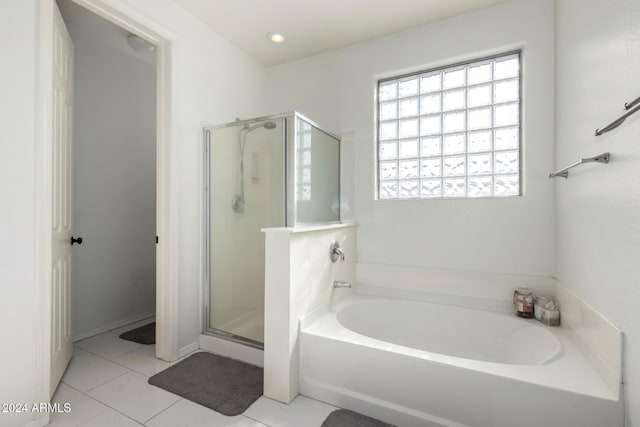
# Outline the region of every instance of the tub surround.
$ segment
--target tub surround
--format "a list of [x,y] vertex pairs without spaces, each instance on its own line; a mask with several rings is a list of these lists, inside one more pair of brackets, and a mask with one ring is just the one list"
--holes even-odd
[[[300,393],[403,426],[456,426],[493,427],[512,426],[517,419],[520,426],[550,425],[621,426],[623,417],[622,402],[616,390],[612,390],[564,328],[549,328],[534,320],[524,320],[504,317],[505,323],[514,321],[554,335],[562,347],[561,353],[535,364],[497,363],[450,355],[442,346],[436,352],[384,341],[385,316],[396,317],[395,307],[403,312],[407,309],[399,307],[407,301],[377,296],[357,295],[322,313],[317,313],[303,320],[301,331],[301,360]],[[345,327],[349,322],[340,322],[340,317],[362,304],[384,305],[384,313],[369,313],[381,335],[359,333]],[[458,307],[447,308],[440,303],[410,302],[410,304],[424,304],[424,313],[466,311],[481,324],[493,321],[492,316],[512,316]],[[438,319],[438,326],[454,335],[461,321],[469,323],[470,319],[453,316]],[[418,318],[415,325],[407,325],[409,329],[420,329],[420,324],[433,324],[426,319]],[[446,332],[439,342],[446,347]],[[532,414],[530,408],[541,408]]]
[[556,280],[555,299],[560,303],[562,327],[600,375],[617,398],[623,380],[622,376],[623,368],[623,332],[611,322],[596,311],[588,304],[578,297],[560,282]]
[[550,277],[449,270],[439,270],[422,267],[365,263],[356,263],[358,291],[370,294],[388,295],[389,290],[393,290],[395,297],[409,299],[435,301],[445,303],[453,299],[458,304],[506,312],[512,310],[512,297],[514,289],[521,286],[528,286],[536,296],[554,297],[555,280]]
[[[279,402],[290,403],[298,393],[298,362],[299,320],[309,313],[340,301],[353,293],[352,289],[334,289],[332,285],[334,280],[342,280],[355,283],[356,235],[356,224],[333,224],[322,226],[264,229],[266,254],[265,282],[264,395]],[[330,242],[337,240],[345,254],[345,262],[331,262],[329,255]]]

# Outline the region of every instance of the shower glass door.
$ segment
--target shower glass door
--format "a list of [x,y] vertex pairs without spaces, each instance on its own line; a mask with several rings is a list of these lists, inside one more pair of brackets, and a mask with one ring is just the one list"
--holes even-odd
[[263,346],[264,334],[264,292],[265,252],[262,228],[285,226],[285,118],[249,121],[222,127],[205,129],[205,193],[208,241],[205,250],[209,263],[206,271],[209,281],[205,322],[205,331],[258,347]]

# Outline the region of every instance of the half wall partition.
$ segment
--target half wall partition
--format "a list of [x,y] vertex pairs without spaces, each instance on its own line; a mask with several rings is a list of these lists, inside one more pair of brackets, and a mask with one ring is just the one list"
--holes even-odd
[[262,349],[264,338],[264,301],[265,253],[263,228],[287,227],[340,222],[339,174],[340,164],[340,139],[300,114],[293,112],[204,128],[204,227],[205,231],[204,314],[203,332]]

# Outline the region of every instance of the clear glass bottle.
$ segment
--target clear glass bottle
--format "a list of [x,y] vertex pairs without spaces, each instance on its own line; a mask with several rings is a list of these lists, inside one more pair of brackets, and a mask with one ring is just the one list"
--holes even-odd
[[513,296],[513,301],[515,308],[516,316],[524,318],[534,318],[534,297],[530,289],[526,286],[522,286],[515,290]]

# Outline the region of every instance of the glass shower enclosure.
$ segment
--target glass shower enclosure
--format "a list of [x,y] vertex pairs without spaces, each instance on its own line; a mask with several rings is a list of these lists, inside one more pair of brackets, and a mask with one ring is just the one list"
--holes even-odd
[[205,231],[204,302],[204,333],[259,348],[263,347],[264,331],[264,300],[265,252],[263,228],[283,227],[340,222],[340,139],[297,112],[293,112],[204,128],[204,227]]

